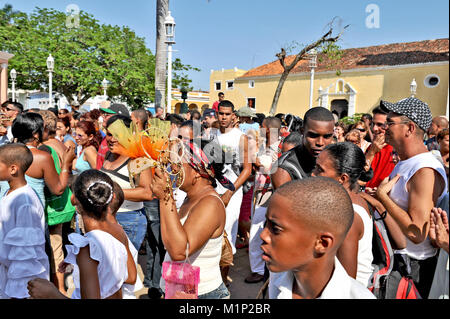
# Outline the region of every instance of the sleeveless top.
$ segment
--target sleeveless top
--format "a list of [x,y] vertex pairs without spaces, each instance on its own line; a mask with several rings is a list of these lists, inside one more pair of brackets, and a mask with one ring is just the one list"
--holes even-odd
[[75,170],[76,174],[80,174],[81,173],[84,171],[91,169],[91,167],[88,161],[84,160],[84,155],[85,151],[84,151],[77,157],[76,161]]
[[[116,169],[112,170],[106,169],[102,167],[100,170],[108,175],[113,181],[118,183],[122,189],[131,189],[132,187],[130,183],[129,177],[128,164],[130,160],[129,158],[126,162]],[[118,211],[119,213],[123,212],[136,211],[141,209],[144,207],[143,202],[136,202],[125,200],[121,206]]]
[[[47,191],[45,196],[46,202],[45,210],[47,221],[50,226],[59,224],[67,222],[71,220],[75,212],[75,208],[71,202],[71,197],[72,193],[69,187],[66,187],[65,191],[60,195],[55,195],[48,191]],[[59,175],[61,172],[60,161],[58,155],[55,150],[51,147],[47,145],[47,147],[51,150],[51,154],[53,159],[56,171]]]
[[[425,153],[422,153],[400,162],[396,165],[390,176],[391,179],[399,173],[400,177],[398,181],[393,187],[389,196],[396,204],[404,210],[408,211],[409,194],[407,188],[407,184],[410,179],[416,172],[422,168],[431,168],[437,171],[442,177],[445,183],[445,187],[436,204],[437,207],[447,192],[447,178],[444,168],[430,151]],[[423,260],[435,256],[438,250],[438,249],[432,246],[428,236],[422,243],[415,244],[406,237],[407,247],[404,249],[395,251],[394,253],[405,254],[412,258],[419,260]]]
[[[139,276],[139,274],[137,274],[136,279],[136,281],[134,285],[124,283],[122,287],[122,298],[125,299],[136,299],[136,297],[135,293],[140,290],[144,288],[142,281]],[[138,268],[138,252],[128,237],[128,246],[133,258],[136,268],[137,270]]]
[[71,297],[73,299],[81,299],[80,282],[80,277],[79,268],[76,260],[81,248],[89,246],[90,253],[90,257],[99,263],[97,267],[101,299],[108,298],[122,288],[123,283],[127,280],[128,274],[127,261],[128,257],[126,248],[122,243],[109,233],[99,230],[93,230],[82,236],[76,233],[71,233],[68,238],[72,245],[66,245],[67,252],[67,256],[64,261],[74,265],[73,277],[75,289]]
[[312,163],[311,160],[310,155],[308,155],[306,150],[301,144],[282,154],[278,160],[278,167],[283,169],[288,172],[292,180],[297,180],[304,179],[310,177],[312,170],[315,165],[315,159]]
[[372,262],[373,260],[372,247],[373,227],[373,223],[370,217],[364,208],[357,204],[353,204],[353,208],[356,213],[360,216],[363,222],[364,226],[364,232],[362,238],[358,241],[357,271],[356,280],[362,283],[366,288],[369,283],[369,278],[371,277],[373,270]]
[[241,164],[241,156],[243,156],[240,151],[240,137],[244,134],[240,129],[235,128],[225,133],[221,133],[219,129],[217,132],[217,141],[220,146],[225,153],[225,166],[227,171],[224,175],[233,183],[236,181],[240,173],[237,172],[240,170]]
[[[219,264],[221,258],[222,250],[223,232],[219,237],[211,239],[211,238],[196,252],[189,256],[189,264],[200,267],[200,281],[198,287],[198,295],[202,295],[210,292],[218,288],[222,283],[222,279]],[[163,291],[165,291],[165,280],[161,275],[160,286]],[[167,251],[163,262],[168,262],[172,261]],[[182,226],[186,222],[189,212],[180,220]],[[218,195],[210,195],[218,197],[222,201]]]

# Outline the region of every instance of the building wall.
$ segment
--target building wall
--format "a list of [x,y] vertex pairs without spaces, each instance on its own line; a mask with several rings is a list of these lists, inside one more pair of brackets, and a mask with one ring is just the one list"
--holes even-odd
[[[190,110],[194,110],[195,109],[201,112],[205,109],[211,107],[212,105],[210,101],[210,96],[209,92],[197,91],[188,92],[188,97],[186,101]],[[181,104],[183,103],[183,99],[181,98],[182,94],[179,90],[173,89],[172,92],[172,103],[171,101],[172,108],[172,112],[179,114],[180,112]]]
[[[225,69],[216,71],[212,70],[210,77],[210,95],[211,107],[218,98],[218,94],[222,91],[225,95],[225,99],[233,102],[237,108],[246,105],[246,91],[239,86],[238,87],[236,79],[246,73],[248,71],[236,68],[235,68],[226,70]],[[234,89],[227,89],[226,81],[234,81]],[[221,89],[216,91],[215,83],[220,81],[221,85]]]
[[[446,114],[448,95],[448,81],[449,75],[448,62],[438,62],[434,63],[362,69],[344,71],[338,76],[335,71],[329,72],[316,73],[314,83],[313,106],[321,105],[319,98],[319,88],[321,87],[324,91],[328,88],[329,95],[322,102],[325,107],[330,108],[331,102],[335,99],[345,99],[350,102],[351,96],[350,92],[354,92],[354,108],[353,113],[370,113],[372,109],[378,105],[381,99],[394,102],[410,96],[410,84],[414,77],[418,85],[416,97],[424,101],[430,106],[433,116]],[[227,98],[239,107],[246,105],[247,98],[256,97],[256,108],[257,112],[268,114],[272,103],[274,94],[280,77],[275,75],[270,77],[248,78],[235,79],[234,91],[223,90]],[[285,83],[278,104],[276,113],[292,113],[302,117],[309,108],[310,80],[310,72],[301,74],[291,74]],[[216,71],[211,74],[211,100],[218,100],[214,88],[214,81],[230,77],[231,73],[220,75],[220,71]],[[431,74],[436,74],[440,79],[440,83],[435,88],[427,88],[424,83],[425,78]],[[338,80],[343,80],[343,93],[339,93],[338,85]],[[255,80],[255,88],[249,88],[249,80]]]

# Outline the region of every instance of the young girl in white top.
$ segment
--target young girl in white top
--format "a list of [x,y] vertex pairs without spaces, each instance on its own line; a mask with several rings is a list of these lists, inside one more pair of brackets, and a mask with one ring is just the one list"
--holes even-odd
[[[119,230],[117,224],[111,222],[107,217],[108,207],[114,196],[112,180],[105,174],[96,170],[88,170],[81,173],[74,183],[72,202],[82,217],[86,232],[84,236],[74,233],[68,235],[72,245],[66,245],[68,255],[64,261],[74,265],[74,278],[75,290],[72,296],[73,299],[122,299],[122,287],[124,283],[134,284],[136,280],[136,274],[129,274],[128,267],[129,260],[128,239],[123,231]],[[65,298],[51,283],[37,279],[29,282],[28,287],[31,297],[36,299],[45,298],[55,299],[60,298]]]
[[365,164],[365,156],[361,149],[355,144],[348,142],[343,142],[329,145],[322,151],[317,159],[315,168],[312,175],[329,177],[339,182],[347,191],[351,199],[355,213],[353,223],[343,243],[337,253],[337,257],[350,276],[360,282],[367,287],[369,283],[369,279],[373,272],[372,259],[373,261],[372,248],[373,225],[367,202],[354,190],[358,185],[358,180],[366,181],[370,180],[371,174],[366,172],[364,168]]

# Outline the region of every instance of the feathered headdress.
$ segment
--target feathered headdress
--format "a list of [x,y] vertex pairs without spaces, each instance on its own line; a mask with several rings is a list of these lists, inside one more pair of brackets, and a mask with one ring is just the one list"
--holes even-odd
[[147,168],[156,166],[156,162],[160,160],[162,155],[167,149],[169,144],[170,122],[163,121],[159,119],[155,118],[148,121],[148,129],[142,131],[138,131],[136,126],[132,121],[130,127],[127,127],[122,120],[118,120],[109,125],[108,130],[118,141],[115,152],[133,159],[129,162],[130,183],[134,186],[133,178]]

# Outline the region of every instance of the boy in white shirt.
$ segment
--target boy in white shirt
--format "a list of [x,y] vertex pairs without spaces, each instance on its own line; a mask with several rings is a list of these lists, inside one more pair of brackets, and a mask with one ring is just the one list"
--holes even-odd
[[13,298],[20,299],[29,298],[27,287],[28,281],[35,278],[49,279],[49,260],[45,250],[45,220],[43,208],[38,196],[25,180],[25,174],[34,159],[30,150],[24,144],[8,144],[0,146],[0,180],[8,182],[9,188],[1,191],[5,193],[0,201],[0,299]]
[[307,179],[292,181],[280,186],[272,196],[266,216],[267,222],[265,227],[260,236],[262,240],[263,259],[271,273],[269,284],[269,299],[375,299],[374,295],[364,286],[348,275],[336,257],[336,253],[352,224],[354,215],[351,199],[343,187],[333,180],[325,177],[313,177]]

